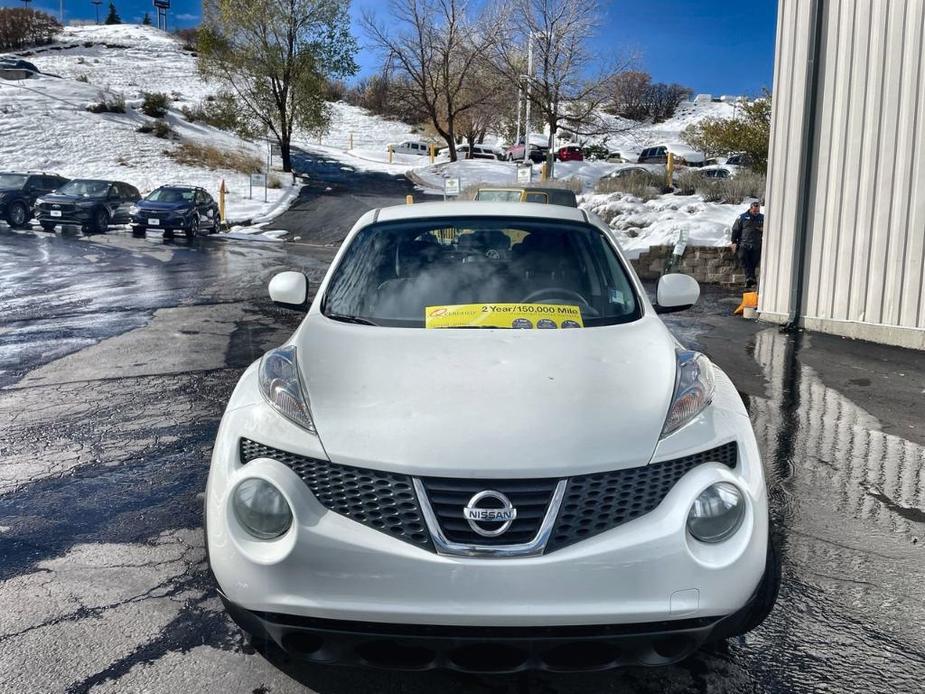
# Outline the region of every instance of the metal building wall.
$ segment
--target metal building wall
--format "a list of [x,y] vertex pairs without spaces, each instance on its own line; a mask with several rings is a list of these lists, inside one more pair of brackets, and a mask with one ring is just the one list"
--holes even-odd
[[809,204],[801,319],[806,328],[905,346],[925,349],[925,3],[921,0],[822,0],[822,25],[816,119],[809,124],[805,107],[811,91],[810,64],[814,3],[803,0],[779,0],[765,241],[759,309],[766,320],[786,321],[797,296],[791,281],[796,263],[797,232],[800,227],[799,192],[802,185],[800,155],[807,136],[811,134]]

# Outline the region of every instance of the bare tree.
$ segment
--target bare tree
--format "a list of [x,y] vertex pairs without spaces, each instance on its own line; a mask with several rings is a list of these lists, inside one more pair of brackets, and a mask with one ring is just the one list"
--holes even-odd
[[557,131],[564,124],[568,130],[577,135],[597,134],[603,124],[598,112],[609,97],[608,82],[614,74],[624,71],[632,62],[630,57],[602,62],[600,54],[592,52],[588,41],[596,32],[600,21],[598,3],[590,0],[500,0],[495,7],[495,22],[504,36],[496,44],[495,63],[515,88],[526,71],[528,42],[532,43],[534,72],[529,78],[532,105],[541,112],[549,132],[549,147],[551,153]]
[[291,143],[293,131],[297,126],[309,131],[321,132],[326,129],[329,119],[325,97],[327,80],[352,74],[357,70],[353,59],[357,43],[349,33],[348,0],[203,0],[204,21],[198,36],[200,74],[219,82],[232,92],[248,118],[273,135],[280,146],[284,171],[291,171]]
[[479,65],[485,61],[492,33],[484,30],[465,0],[390,0],[388,5],[389,23],[384,25],[370,11],[363,14],[362,24],[369,37],[384,56],[388,67],[400,77],[395,83],[404,98],[413,101],[420,110],[426,113],[434,129],[447,143],[451,160],[456,161],[456,139],[460,118],[492,97],[492,90],[473,81]]

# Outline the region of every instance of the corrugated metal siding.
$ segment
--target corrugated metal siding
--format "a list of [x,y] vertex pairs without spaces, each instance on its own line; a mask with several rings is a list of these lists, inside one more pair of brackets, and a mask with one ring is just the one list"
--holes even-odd
[[[912,346],[925,347],[925,78],[925,2],[898,0],[824,0],[824,20],[813,181],[802,316],[807,327]],[[779,318],[791,310],[791,278],[797,218],[800,152],[804,130],[804,108],[808,87],[807,59],[811,41],[811,3],[804,0],[782,0],[779,5],[765,241],[760,310]]]

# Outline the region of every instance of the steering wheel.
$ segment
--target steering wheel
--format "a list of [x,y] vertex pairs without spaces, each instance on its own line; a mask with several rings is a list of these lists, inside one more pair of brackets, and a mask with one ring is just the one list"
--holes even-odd
[[549,296],[567,297],[575,299],[591,313],[597,316],[597,311],[590,304],[585,297],[577,292],[565,288],[555,287],[548,287],[531,292],[518,303],[528,303]]

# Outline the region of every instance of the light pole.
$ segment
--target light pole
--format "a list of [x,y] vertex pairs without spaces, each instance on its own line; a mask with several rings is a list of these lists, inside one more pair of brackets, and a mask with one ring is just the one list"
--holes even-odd
[[96,12],[96,23],[98,26],[100,22],[99,15],[99,8],[102,2],[102,0],[91,0],[91,3],[94,4]]
[[533,64],[532,31],[528,35],[528,62],[526,78],[527,85],[526,90],[525,124],[524,151],[524,157],[523,161],[525,165],[529,161],[530,139],[531,92],[531,87]]

